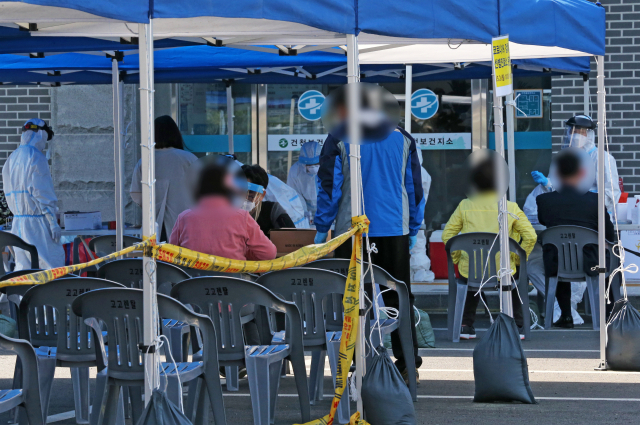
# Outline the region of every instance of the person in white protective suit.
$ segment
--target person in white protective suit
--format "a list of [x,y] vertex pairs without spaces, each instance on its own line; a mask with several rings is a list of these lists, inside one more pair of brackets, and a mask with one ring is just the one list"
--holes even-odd
[[[573,147],[585,150],[592,159],[597,171],[598,163],[595,141],[595,132],[597,125],[588,115],[576,115],[565,122],[565,131],[562,142],[561,148]],[[607,211],[613,214],[613,209],[620,197],[620,191],[618,181],[618,174],[616,162],[612,155],[605,151],[605,167],[604,171],[605,177],[605,204]],[[534,180],[538,184],[528,196],[525,202],[523,211],[532,224],[539,224],[536,198],[541,194],[555,190],[551,180],[538,171],[533,171],[531,174]],[[545,282],[543,257],[541,244],[537,243],[527,260],[527,269],[530,281],[541,294],[545,294]],[[585,289],[578,282],[572,282],[572,300],[578,297],[579,288]],[[576,310],[571,310],[574,317],[574,324],[583,322]],[[597,179],[595,179],[591,192],[598,192]]]
[[[416,244],[410,252],[411,256],[410,262],[411,272],[411,278],[412,282],[433,282],[435,278],[434,274],[430,269],[431,263],[426,251],[426,239],[425,230],[419,230]],[[422,166],[423,160],[421,152],[418,156],[420,162],[421,168],[422,184],[424,193],[425,205],[428,200],[428,196],[432,180],[426,169]]]
[[305,215],[305,209],[304,202],[300,195],[291,187],[273,175],[269,174],[268,177],[269,178],[268,191],[263,200],[269,202],[277,202],[282,207],[283,207],[293,222],[296,228],[306,229],[310,228],[309,220]]
[[[35,118],[27,121],[23,127],[20,146],[9,156],[2,171],[4,187],[8,205],[14,216],[11,232],[37,248],[40,268],[49,269],[64,266],[65,259],[64,250],[60,243],[61,230],[56,217],[58,200],[54,191],[53,182],[47,159],[43,152],[46,143],[55,135],[45,121]],[[15,248],[16,271],[32,268],[30,254],[23,250]]]
[[287,180],[287,184],[295,190],[303,200],[305,204],[305,214],[309,219],[312,226],[317,208],[317,185],[316,178],[319,168],[320,153],[322,148],[318,142],[311,141],[302,145],[298,161],[290,168]]

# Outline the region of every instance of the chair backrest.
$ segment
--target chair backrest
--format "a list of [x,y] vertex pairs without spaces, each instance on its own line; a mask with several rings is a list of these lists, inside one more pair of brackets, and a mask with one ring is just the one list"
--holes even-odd
[[[306,267],[304,268],[295,268],[267,273],[258,278],[257,283],[267,288],[280,297],[297,305],[303,321],[303,337],[305,347],[324,346],[326,341],[325,313],[328,307],[333,312],[331,295],[338,294],[340,298],[344,295],[346,278],[342,274],[327,270]],[[338,319],[342,322],[342,316]]]
[[[129,259],[122,259],[110,262],[101,267],[98,271],[98,277],[120,283],[130,288],[141,289],[144,272],[143,269],[143,260],[140,258],[131,258]],[[185,271],[172,264],[156,261],[157,269],[156,280],[157,278],[157,289],[158,293],[168,295],[173,285],[183,280],[191,278]]]
[[[117,251],[116,240],[116,235],[104,235],[102,236],[97,236],[90,240],[89,245],[89,249],[97,254],[98,257],[102,257],[108,255]],[[134,245],[134,244],[142,242],[142,239],[136,237],[124,235],[123,238],[123,247],[126,248]]]
[[[408,290],[406,284],[393,278],[387,271],[374,264],[372,269],[373,271],[373,279],[377,284],[397,292],[399,299],[399,308],[407,314],[410,310]],[[321,259],[304,265],[304,267],[312,267],[321,269],[330,270],[343,274],[345,276],[347,275],[350,263],[350,259]],[[337,297],[333,297],[332,304],[333,312],[329,311],[327,315],[327,325],[331,322],[333,326],[337,325],[337,322],[332,322],[333,317],[342,318],[342,300]],[[367,272],[368,263],[362,262],[363,274],[363,285],[372,285],[371,273]]]
[[[9,232],[4,231],[0,231],[0,252],[3,251],[5,247],[14,247],[22,249],[26,251],[30,254],[31,262],[31,269],[39,269],[39,259],[37,250],[35,246],[27,243],[19,237]],[[9,272],[8,270],[4,270],[4,263],[2,269],[0,276],[1,276]]]
[[[95,361],[95,346],[90,337],[91,329],[85,325],[82,319],[77,317],[71,309],[72,302],[80,295],[93,290],[112,287],[124,287],[120,284],[101,279],[76,277],[58,279],[42,285],[35,285],[25,293],[20,304],[19,315],[19,329],[21,338],[31,341],[34,346],[49,345],[47,332],[51,330],[49,324],[42,320],[35,321],[31,317],[30,310],[40,311],[47,306],[52,307],[55,311],[55,327],[56,341],[53,345],[57,347],[57,360],[75,362]],[[43,344],[43,334],[47,343]]]
[[214,271],[196,269],[184,266],[176,266],[184,271],[191,277],[226,277],[243,278],[243,274],[239,273],[229,273]]
[[[541,233],[542,246],[551,245],[556,247],[558,255],[558,277],[568,279],[572,278],[577,279],[584,279],[586,276],[584,268],[584,255],[583,250],[586,245],[591,244],[598,245],[598,236],[597,232],[591,229],[579,226],[567,226],[557,226],[548,228]],[[606,276],[610,274],[608,269]],[[607,250],[610,249],[607,243]]]
[[219,359],[223,361],[243,361],[245,356],[244,347],[244,342],[240,311],[243,306],[251,304],[268,308],[286,314],[286,325],[285,340],[291,347],[292,351],[303,350],[302,322],[298,308],[295,304],[281,299],[268,289],[256,283],[241,279],[226,277],[200,277],[186,280],[175,285],[171,291],[171,297],[175,298],[181,302],[198,308],[202,314],[208,315],[212,320],[216,329]]
[[[35,350],[28,341],[10,338],[0,333],[0,348],[4,350],[12,352],[16,354],[20,360],[22,365],[21,380],[17,385],[24,390],[26,407],[36,412],[42,412],[42,408],[40,396],[40,391],[37,356]],[[42,425],[46,423],[46,418],[41,414],[31,416],[30,425]],[[39,418],[40,420],[34,423],[33,418]]]
[[[500,250],[500,244],[495,233],[483,232],[469,232],[471,233],[460,234],[450,239],[445,246],[448,264],[448,275],[450,282],[455,279],[454,265],[451,253],[457,251],[461,251],[466,252],[469,260],[468,279],[468,285],[478,287],[484,279],[491,277],[485,284],[485,288],[497,287],[498,279],[495,277],[497,273],[496,264]],[[510,252],[516,254],[520,259],[520,268],[519,275],[520,279],[527,278],[526,265],[526,253],[515,240],[509,238],[509,244]]]

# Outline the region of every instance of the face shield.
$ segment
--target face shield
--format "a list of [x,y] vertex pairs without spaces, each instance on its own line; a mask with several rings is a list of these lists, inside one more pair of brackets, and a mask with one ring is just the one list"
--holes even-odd
[[565,125],[565,132],[562,143],[562,148],[569,148],[567,147],[580,148],[589,151],[595,146],[595,131],[592,129],[569,125]]
[[247,182],[247,195],[245,201],[243,202],[242,209],[246,211],[251,212],[255,210],[254,218],[255,220],[259,216],[262,199],[264,198],[265,190],[263,186],[249,182]]

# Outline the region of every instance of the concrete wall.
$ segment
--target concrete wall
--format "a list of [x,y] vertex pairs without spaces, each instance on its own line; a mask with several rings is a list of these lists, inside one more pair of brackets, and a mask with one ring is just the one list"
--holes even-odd
[[[56,136],[52,145],[52,174],[61,212],[70,211],[102,211],[102,221],[114,221],[115,215],[113,121],[112,89],[110,85],[96,85],[94,86],[64,86],[52,89],[52,124],[56,132]],[[135,130],[138,126],[137,101],[137,91],[134,86],[125,86],[124,125],[130,127],[126,138],[125,157],[125,182],[126,222],[136,224],[140,223],[139,212],[128,194],[132,171],[139,157],[138,138]]]
[[[19,146],[21,135],[21,127],[28,119],[37,117],[49,122],[51,118],[51,99],[50,88],[30,86],[0,86],[0,171],[5,162],[7,157]],[[2,182],[0,177],[0,188],[2,188]]]
[[[640,0],[608,0],[602,3],[606,11],[606,36],[605,85],[607,93],[607,129],[610,153],[616,158],[619,176],[624,179],[625,191],[635,194],[640,194]],[[583,81],[581,77],[554,77],[552,81],[552,102],[554,123],[553,136],[554,150],[559,149],[563,132],[563,122],[573,115],[583,112]],[[597,95],[595,62],[592,58],[590,78],[590,93],[592,117],[596,118],[597,104]]]

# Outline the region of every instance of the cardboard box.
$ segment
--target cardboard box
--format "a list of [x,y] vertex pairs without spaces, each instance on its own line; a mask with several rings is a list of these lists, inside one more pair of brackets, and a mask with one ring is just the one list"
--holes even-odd
[[97,230],[102,228],[101,212],[98,211],[94,212],[68,212],[64,214],[64,220],[65,230]]
[[[280,257],[295,251],[303,247],[314,244],[314,239],[317,232],[312,229],[301,229],[292,228],[288,229],[271,230],[270,235],[271,240],[277,248],[277,256]],[[329,232],[328,239],[331,239],[331,232]]]

